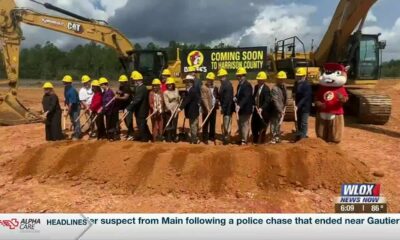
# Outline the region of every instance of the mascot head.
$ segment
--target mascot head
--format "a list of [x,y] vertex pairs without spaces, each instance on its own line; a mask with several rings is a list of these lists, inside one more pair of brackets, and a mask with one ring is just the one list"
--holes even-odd
[[347,81],[347,72],[349,69],[349,67],[345,67],[344,65],[336,63],[328,63],[324,64],[324,72],[322,76],[320,78],[320,85],[330,87],[340,87],[344,85]]

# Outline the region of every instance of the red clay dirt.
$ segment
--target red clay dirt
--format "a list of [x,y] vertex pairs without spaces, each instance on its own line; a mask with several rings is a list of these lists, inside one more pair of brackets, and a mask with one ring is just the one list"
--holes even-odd
[[[0,212],[334,212],[334,197],[339,195],[340,184],[350,182],[382,182],[382,192],[389,200],[389,212],[400,212],[400,185],[397,180],[400,176],[400,166],[398,154],[400,143],[400,83],[393,81],[382,81],[378,87],[388,90],[393,99],[393,113],[390,122],[384,126],[361,125],[350,121],[347,125],[343,142],[338,145],[327,144],[315,138],[313,128],[315,119],[310,119],[310,138],[295,144],[286,142],[280,145],[240,146],[204,145],[193,146],[186,143],[175,144],[91,141],[47,143],[43,140],[43,125],[37,124],[0,128]],[[35,110],[40,110],[41,90],[27,88],[20,91],[21,99]],[[283,130],[287,133],[292,131],[293,123],[284,123]],[[217,119],[217,127],[221,120]]]

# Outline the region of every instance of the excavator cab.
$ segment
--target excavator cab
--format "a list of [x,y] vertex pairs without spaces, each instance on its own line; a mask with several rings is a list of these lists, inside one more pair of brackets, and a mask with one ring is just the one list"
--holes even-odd
[[376,80],[380,79],[381,71],[380,72],[382,50],[386,47],[386,41],[379,41],[380,34],[362,34],[357,32],[352,35],[349,41],[348,48],[348,58],[347,63],[350,64],[349,79],[352,80],[357,79],[358,81],[369,80]]
[[154,78],[160,78],[162,71],[167,65],[168,59],[166,51],[152,50],[137,50],[132,53],[133,64],[133,68],[143,74],[144,80],[145,85],[149,86]]

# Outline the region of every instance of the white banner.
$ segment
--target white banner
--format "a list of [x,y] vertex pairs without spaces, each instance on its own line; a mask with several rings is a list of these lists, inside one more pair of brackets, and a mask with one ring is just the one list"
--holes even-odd
[[22,240],[35,239],[41,240],[48,239],[69,239],[95,240],[126,239],[180,239],[184,240],[191,239],[258,239],[262,240],[297,239],[317,240],[326,239],[336,240],[341,239],[380,239],[400,239],[400,214],[379,214],[375,215],[359,214],[346,215],[334,214],[1,214],[0,219],[0,240],[5,239],[9,240],[14,239]]

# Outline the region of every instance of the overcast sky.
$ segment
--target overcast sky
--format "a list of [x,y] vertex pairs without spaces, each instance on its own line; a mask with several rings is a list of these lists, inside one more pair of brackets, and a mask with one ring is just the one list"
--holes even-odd
[[[273,46],[275,38],[281,39],[292,36],[297,34],[310,47],[311,39],[315,39],[316,47],[325,32],[339,0],[128,0],[50,0],[47,2],[90,18],[106,20],[113,26],[119,29],[135,43],[147,44],[150,40],[164,46],[171,40],[192,43],[209,43],[216,44],[222,41],[229,44],[244,46]],[[400,0],[378,0],[369,15],[364,29],[364,33],[382,33],[381,39],[387,40],[387,48],[384,53],[384,59],[400,59],[400,44],[398,44],[400,37]],[[38,43],[43,43],[48,40],[63,48],[69,48],[84,42],[75,38],[25,25],[23,28],[26,39],[23,45],[28,47]],[[28,0],[16,0],[18,7],[29,7],[42,12],[50,12],[41,6],[33,3]]]

